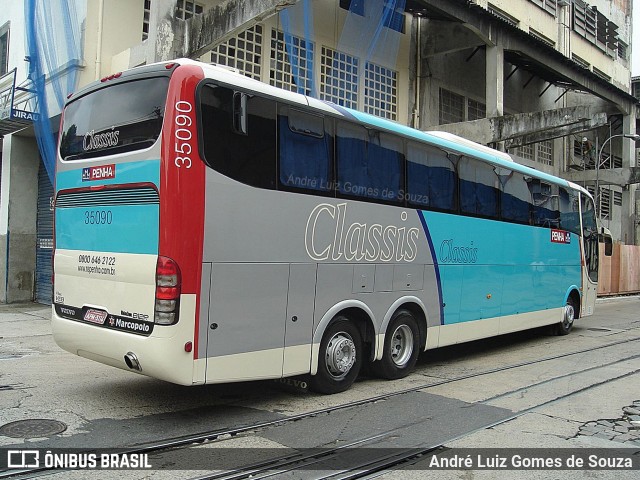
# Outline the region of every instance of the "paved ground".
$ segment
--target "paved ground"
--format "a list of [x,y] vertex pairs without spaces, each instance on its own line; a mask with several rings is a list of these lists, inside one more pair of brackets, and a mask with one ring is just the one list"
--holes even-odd
[[[569,337],[549,337],[543,332],[535,331],[429,352],[422,356],[414,374],[394,383],[364,378],[345,394],[330,396],[292,393],[269,381],[189,388],[176,386],[98,364],[63,352],[52,340],[49,324],[50,308],[33,304],[0,306],[0,446],[101,447],[132,444],[214,428],[223,428],[289,416],[361,399],[547,357],[558,356],[553,360],[420,389],[378,404],[297,422],[288,426],[260,431],[234,440],[239,447],[291,448],[325,446],[396,426],[403,441],[414,441],[421,445],[442,443],[453,451],[478,452],[488,448],[512,448],[524,453],[530,448],[567,449],[640,447],[640,430],[637,425],[640,408],[640,353],[636,339],[640,337],[639,297],[600,301],[595,316],[581,320]],[[508,471],[500,478],[637,478],[638,471],[608,469],[601,471]],[[62,423],[65,430],[59,434],[30,438],[4,436],[1,426],[24,419],[51,419]],[[385,474],[410,478],[497,478],[499,470],[450,470],[433,472],[428,462],[416,468]],[[135,479],[191,478],[197,471],[173,472],[102,472],[92,478]],[[490,423],[524,411],[521,416],[487,429]],[[67,472],[59,478],[87,478],[87,472]],[[628,340],[612,348],[589,350],[606,344]],[[583,349],[580,355],[562,356]]]

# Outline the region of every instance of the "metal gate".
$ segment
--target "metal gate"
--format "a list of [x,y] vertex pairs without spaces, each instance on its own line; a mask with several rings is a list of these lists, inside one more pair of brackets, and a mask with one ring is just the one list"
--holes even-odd
[[51,304],[52,300],[52,264],[53,242],[53,209],[52,205],[53,191],[53,187],[44,165],[40,163],[38,178],[37,232],[36,255],[35,298],[36,302],[46,304]]

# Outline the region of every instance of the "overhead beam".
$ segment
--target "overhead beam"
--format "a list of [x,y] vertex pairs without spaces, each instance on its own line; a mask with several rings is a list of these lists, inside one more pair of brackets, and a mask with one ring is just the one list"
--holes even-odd
[[[298,0],[228,0],[208,9],[201,15],[195,15],[186,21],[175,18],[173,11],[175,0],[154,0],[151,7],[158,9],[158,30],[149,41],[155,40],[154,61],[166,61],[178,57],[198,58],[219,44],[234,36],[238,33],[276,14],[283,9],[296,4]],[[157,1],[160,5],[154,6]]]
[[505,142],[505,148],[511,148],[561,137],[591,130],[607,124],[607,114],[603,112],[594,112],[590,106],[576,106],[538,112],[502,116],[466,122],[433,126],[432,130],[441,130],[456,134],[485,145],[492,143]]

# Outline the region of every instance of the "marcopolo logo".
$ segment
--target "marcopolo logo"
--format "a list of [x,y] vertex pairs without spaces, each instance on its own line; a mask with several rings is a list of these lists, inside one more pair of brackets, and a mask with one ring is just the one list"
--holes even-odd
[[[416,258],[418,251],[419,228],[399,225],[383,225],[375,223],[366,223],[354,222],[347,225],[347,203],[335,205],[323,203],[316,206],[311,213],[308,219],[305,232],[305,248],[310,258],[317,261],[328,260],[364,261],[373,262],[380,261],[384,262],[399,261],[411,262]],[[408,219],[407,212],[403,211],[400,218],[403,223]]]

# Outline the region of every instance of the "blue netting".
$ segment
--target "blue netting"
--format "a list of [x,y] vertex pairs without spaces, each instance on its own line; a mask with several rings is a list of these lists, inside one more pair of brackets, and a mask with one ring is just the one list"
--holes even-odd
[[[349,11],[340,35],[337,50],[358,59],[364,69],[370,61],[392,68],[396,63],[404,21],[404,15],[406,0],[350,0]],[[314,40],[313,21],[313,6],[311,0],[303,0],[280,12],[280,21],[284,34],[285,46],[292,77],[298,92],[315,97],[317,93],[312,73],[314,61],[318,61],[317,52],[313,51]],[[340,70],[343,55],[335,58],[333,68]]]
[[344,24],[338,45],[338,50],[350,53],[360,58],[363,66],[370,62],[380,63],[390,67],[396,63],[403,25],[406,0],[351,0],[347,17]]
[[75,91],[81,58],[81,36],[79,32],[80,22],[77,15],[76,0],[25,0],[24,5],[25,10],[27,50],[29,65],[29,79],[35,95],[35,104],[31,106],[37,114],[34,125],[41,157],[49,177],[53,183],[56,154],[56,142],[49,115],[60,113],[68,94]]
[[[280,20],[284,34],[285,46],[291,70],[291,74],[296,85],[296,91],[313,97],[317,97],[313,75],[314,56],[313,45],[314,38],[313,21],[313,8],[311,0],[302,0],[295,5],[280,12]],[[292,32],[294,30],[302,30],[304,33],[304,39],[300,40],[296,39]]]

